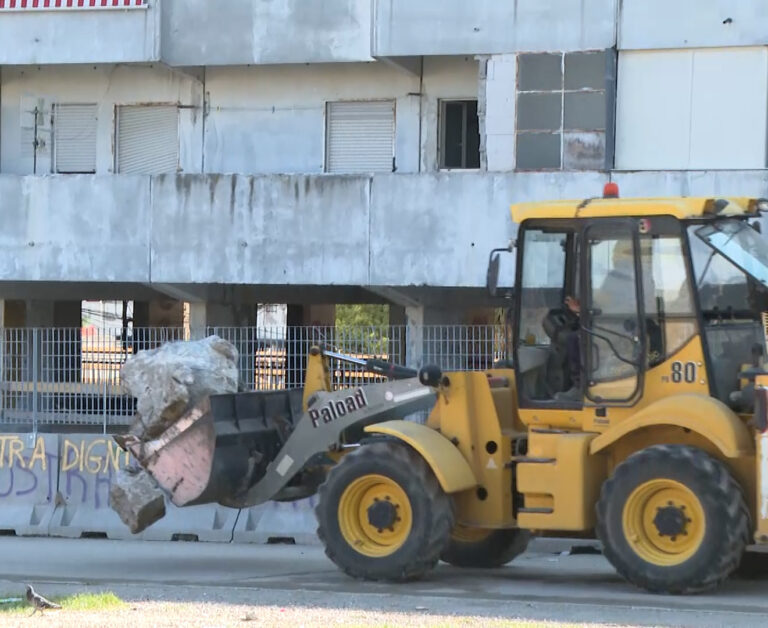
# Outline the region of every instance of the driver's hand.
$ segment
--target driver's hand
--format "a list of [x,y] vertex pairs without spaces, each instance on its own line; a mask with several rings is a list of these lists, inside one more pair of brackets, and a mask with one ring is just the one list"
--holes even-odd
[[580,314],[580,303],[578,299],[574,297],[567,296],[564,302],[570,311],[576,314]]

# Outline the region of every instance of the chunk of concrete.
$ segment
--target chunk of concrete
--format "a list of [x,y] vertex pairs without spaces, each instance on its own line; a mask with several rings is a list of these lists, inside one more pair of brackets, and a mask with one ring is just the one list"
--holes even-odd
[[117,512],[121,519],[134,534],[139,533],[161,518],[165,515],[165,501],[163,493],[149,474],[143,470],[137,471],[122,469],[117,472],[110,487],[109,498],[110,507]]
[[156,438],[206,395],[238,392],[238,350],[229,342],[215,335],[198,341],[183,341],[167,343],[158,348],[140,352],[126,361],[121,370],[121,383],[137,401],[137,417],[129,432],[143,440]]

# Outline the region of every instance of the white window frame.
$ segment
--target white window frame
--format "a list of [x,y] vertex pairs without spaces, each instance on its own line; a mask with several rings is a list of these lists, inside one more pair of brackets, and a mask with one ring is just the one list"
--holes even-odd
[[[479,109],[479,99],[476,97],[457,97],[455,98],[442,98],[438,100],[438,135],[437,158],[438,170],[443,171],[453,171],[472,172],[481,170],[480,156],[480,143],[478,143],[478,167],[454,166],[445,166],[445,144],[446,122],[445,108],[447,104],[475,102]],[[467,154],[466,147],[467,125],[466,105],[464,109],[463,130],[463,147],[462,162],[466,163]],[[479,132],[479,120],[478,122],[478,134]]]

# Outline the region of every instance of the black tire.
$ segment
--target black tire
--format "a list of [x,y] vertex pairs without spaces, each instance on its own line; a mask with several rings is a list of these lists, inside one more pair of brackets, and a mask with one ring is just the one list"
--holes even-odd
[[[319,501],[315,509],[318,525],[317,533],[325,547],[326,555],[347,574],[353,577],[369,580],[408,581],[420,578],[434,567],[449,541],[454,519],[451,499],[444,493],[432,471],[420,455],[410,447],[398,441],[384,440],[363,445],[344,457],[330,472],[318,491]],[[397,485],[409,502],[411,525],[401,545],[385,555],[373,556],[361,551],[345,537],[340,520],[339,505],[347,489],[357,480],[381,475]],[[375,528],[367,521],[361,527],[375,535]]]
[[[604,554],[622,576],[634,584],[651,592],[679,594],[701,592],[715,588],[737,569],[749,539],[750,521],[741,487],[722,463],[697,448],[679,445],[656,445],[635,453],[617,467],[613,476],[604,483],[597,507],[597,533],[604,546]],[[634,543],[625,535],[624,520],[625,508],[629,500],[636,504],[641,503],[636,496],[652,483],[667,480],[684,487],[699,504],[686,510],[670,501],[653,511],[651,499],[645,501],[653,517],[653,535],[645,528],[644,536],[635,534]],[[641,555],[648,546],[658,542],[678,543],[689,550],[664,563],[674,552],[657,552],[661,559]],[[674,518],[672,524],[659,518],[663,509]],[[671,533],[669,525],[685,528],[682,533]],[[703,518],[692,514],[698,507]],[[673,488],[679,496],[687,494]]]
[[467,568],[493,568],[505,565],[521,554],[525,552],[531,536],[530,531],[521,529],[500,529],[488,531],[488,535],[478,540],[474,541],[462,538],[463,534],[454,534],[448,546],[442,554],[441,559],[445,562],[458,567]]

